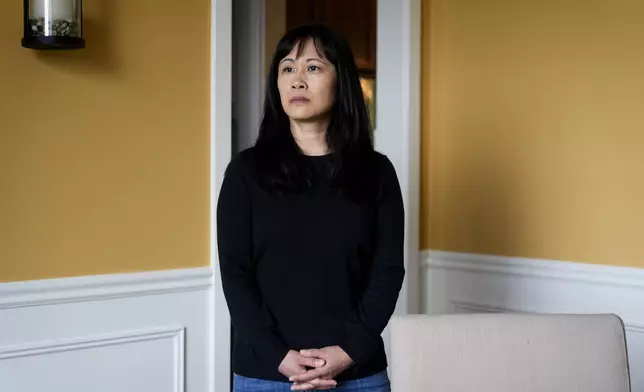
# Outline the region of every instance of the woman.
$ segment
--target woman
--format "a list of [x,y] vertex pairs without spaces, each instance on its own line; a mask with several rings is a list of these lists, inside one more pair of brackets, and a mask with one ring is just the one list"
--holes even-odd
[[373,150],[369,120],[353,55],[345,39],[327,27],[313,23],[290,30],[279,42],[269,72],[262,123],[256,145],[240,153],[228,164],[217,207],[217,226],[221,276],[234,329],[233,364],[235,391],[272,391],[337,389],[343,391],[390,392],[385,351],[381,334],[393,313],[405,273],[403,262],[404,214],[400,187],[391,161]]

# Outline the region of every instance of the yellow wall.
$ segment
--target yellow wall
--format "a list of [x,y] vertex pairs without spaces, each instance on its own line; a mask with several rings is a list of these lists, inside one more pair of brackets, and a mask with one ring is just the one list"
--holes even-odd
[[424,0],[423,195],[422,247],[426,248],[644,267],[644,22],[644,3],[640,0],[487,0]]
[[209,0],[96,0],[84,2],[87,49],[76,52],[40,53],[20,47],[22,20],[22,1],[2,1],[0,8],[0,282],[43,278],[208,265],[209,237]]

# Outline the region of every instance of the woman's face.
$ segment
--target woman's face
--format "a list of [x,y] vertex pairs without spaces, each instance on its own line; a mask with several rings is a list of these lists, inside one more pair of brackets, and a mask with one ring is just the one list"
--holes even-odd
[[298,121],[316,121],[328,119],[333,104],[336,79],[336,70],[332,64],[318,54],[313,39],[308,39],[297,56],[297,44],[287,56],[282,59],[279,65],[277,83],[283,108],[291,120]]

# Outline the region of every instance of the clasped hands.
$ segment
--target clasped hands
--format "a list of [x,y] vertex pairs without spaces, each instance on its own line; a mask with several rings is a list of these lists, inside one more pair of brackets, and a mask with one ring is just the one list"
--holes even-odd
[[279,372],[288,377],[289,381],[293,382],[292,390],[326,390],[334,388],[337,384],[334,378],[352,365],[353,361],[346,352],[338,346],[331,346],[320,349],[312,349],[297,351],[293,350],[289,351],[279,367]]

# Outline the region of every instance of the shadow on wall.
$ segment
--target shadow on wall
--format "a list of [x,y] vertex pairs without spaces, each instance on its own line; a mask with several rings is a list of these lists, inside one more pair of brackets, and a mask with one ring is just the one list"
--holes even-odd
[[86,47],[80,50],[60,51],[54,50],[50,51],[44,50],[34,52],[39,60],[49,65],[68,72],[78,74],[96,74],[117,75],[119,70],[119,63],[116,57],[114,30],[110,28],[116,24],[114,8],[120,4],[111,0],[94,0],[84,6],[83,27],[83,34],[86,41]]

